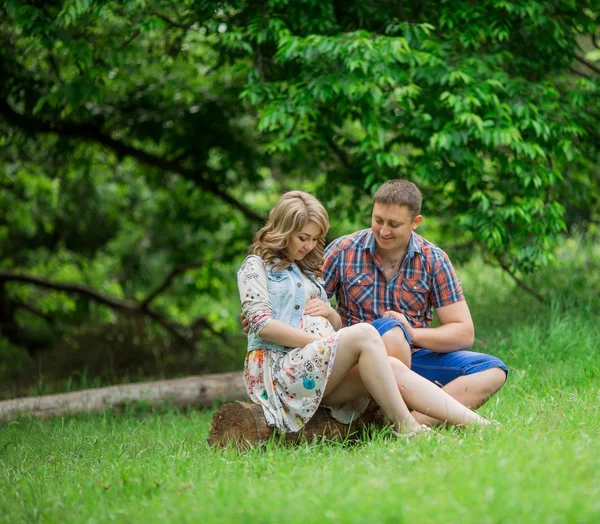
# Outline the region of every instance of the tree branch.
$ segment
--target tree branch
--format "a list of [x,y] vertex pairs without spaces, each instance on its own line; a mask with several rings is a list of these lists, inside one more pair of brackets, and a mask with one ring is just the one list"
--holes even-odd
[[129,45],[132,41],[138,37],[141,33],[139,29],[137,29],[119,46],[119,50],[122,50]]
[[579,71],[572,67],[569,67],[569,71],[573,72],[572,73],[577,75],[583,78],[585,78],[589,80],[592,80],[592,78],[588,75]]
[[54,133],[67,137],[84,138],[90,141],[99,143],[112,150],[120,159],[129,156],[147,165],[167,171],[176,173],[193,182],[202,189],[213,194],[240,211],[250,220],[254,222],[263,223],[265,219],[247,206],[219,187],[217,183],[209,180],[200,172],[185,167],[128,145],[105,134],[99,129],[88,123],[80,124],[60,121],[51,123],[40,119],[18,113],[8,104],[6,100],[0,99],[0,113],[9,123],[31,134],[46,133]]
[[174,21],[170,19],[166,16],[158,12],[154,11],[150,11],[149,14],[158,18],[164,21],[171,26],[186,30],[188,30],[197,20],[195,19],[188,24],[184,24]]
[[101,293],[89,286],[79,284],[54,282],[41,278],[29,275],[14,272],[6,270],[0,270],[0,280],[18,282],[31,284],[43,288],[77,294],[124,313],[130,313],[135,314],[137,307],[137,302],[128,300],[115,298]]
[[30,313],[43,319],[50,324],[54,326],[56,325],[56,321],[53,317],[30,305],[20,301],[12,301],[15,308],[18,309],[22,309],[27,311]]
[[180,264],[174,267],[164,281],[160,284],[152,291],[148,295],[139,305],[140,309],[145,311],[153,300],[170,285],[174,277],[188,270],[188,269],[202,266],[204,262],[200,260],[182,264]]
[[327,133],[323,133],[323,135],[330,148],[331,148],[345,168],[348,169],[350,168],[350,164],[344,152]]
[[600,134],[596,132],[586,124],[582,124],[582,125],[588,134],[589,135],[595,139],[599,144],[600,142]]
[[[181,343],[190,343],[190,338],[188,334],[191,328],[171,321],[148,308],[149,301],[159,293],[155,290],[145,300],[146,304],[124,299],[120,299],[106,295],[88,286],[72,283],[53,282],[46,279],[5,270],[0,270],[0,281],[7,282],[19,282],[33,285],[47,289],[80,295],[113,309],[124,315],[131,316],[143,315],[149,317],[177,338]],[[204,320],[204,325],[209,325],[208,321]],[[195,263],[189,263],[190,268]]]
[[589,62],[576,54],[575,53],[574,58],[581,63],[586,66],[590,69],[598,74],[600,74],[600,68]]
[[530,294],[543,304],[546,304],[546,300],[538,293],[526,284],[520,279],[516,276],[514,272],[508,267],[500,257],[496,256],[495,258],[499,263],[503,270],[509,274],[517,284],[520,287],[525,291]]

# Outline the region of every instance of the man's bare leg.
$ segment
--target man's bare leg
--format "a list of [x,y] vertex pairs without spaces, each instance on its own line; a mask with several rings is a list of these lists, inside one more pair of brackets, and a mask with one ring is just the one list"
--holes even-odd
[[[494,367],[481,372],[459,377],[445,385],[442,389],[455,399],[471,409],[476,409],[481,406],[499,390],[504,384],[506,380],[506,374],[504,370],[498,367]],[[441,421],[420,413],[412,412],[413,416],[420,424],[435,425],[442,423]]]
[[411,368],[411,352],[410,347],[405,337],[404,333],[400,327],[394,327],[385,333],[382,337],[388,355],[397,359],[404,363],[407,367]]

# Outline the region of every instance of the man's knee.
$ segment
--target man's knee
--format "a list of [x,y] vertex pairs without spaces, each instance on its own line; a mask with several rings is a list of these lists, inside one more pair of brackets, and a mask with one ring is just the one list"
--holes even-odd
[[501,389],[505,383],[507,379],[507,374],[503,368],[497,367],[493,367],[485,371],[487,374],[486,378],[487,380],[489,391],[489,396],[493,395]]
[[404,363],[409,369],[411,365],[411,354],[410,347],[401,328],[395,327],[382,336],[386,349],[388,355],[397,359]]
[[470,384],[474,392],[480,396],[482,401],[484,402],[498,392],[506,382],[507,376],[506,372],[501,367],[494,367],[469,375],[465,375],[464,378],[468,380],[464,385]]

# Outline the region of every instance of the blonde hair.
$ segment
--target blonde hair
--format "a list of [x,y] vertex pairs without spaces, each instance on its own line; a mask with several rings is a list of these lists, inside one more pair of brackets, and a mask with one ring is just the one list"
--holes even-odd
[[291,191],[282,195],[277,203],[270,212],[266,223],[255,235],[252,244],[249,249],[250,253],[260,256],[268,264],[279,259],[274,265],[275,269],[282,270],[290,266],[294,261],[288,259],[283,251],[287,248],[291,236],[300,230],[311,221],[315,222],[321,230],[316,247],[306,255],[303,259],[296,262],[302,271],[309,272],[321,277],[326,235],[330,227],[328,213],[318,199],[304,191]]
[[422,202],[422,196],[420,191],[414,183],[404,179],[393,179],[382,184],[375,194],[373,202],[385,206],[403,206],[407,207],[413,218],[420,214]]

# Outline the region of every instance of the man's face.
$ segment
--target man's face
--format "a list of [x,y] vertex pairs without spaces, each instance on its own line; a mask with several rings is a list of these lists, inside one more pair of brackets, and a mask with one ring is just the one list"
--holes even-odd
[[373,209],[371,226],[378,247],[383,251],[405,250],[408,245],[412,231],[416,229],[422,219],[421,214],[413,218],[409,210],[406,206],[386,206],[375,203]]

